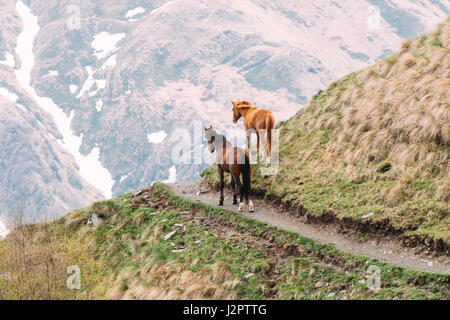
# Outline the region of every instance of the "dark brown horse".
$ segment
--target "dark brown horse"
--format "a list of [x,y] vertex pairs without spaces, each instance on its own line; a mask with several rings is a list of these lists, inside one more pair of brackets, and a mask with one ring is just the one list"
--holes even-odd
[[[254,209],[253,202],[249,198],[249,194],[251,186],[251,166],[247,152],[241,148],[235,147],[222,135],[218,133],[210,125],[210,128],[205,128],[205,137],[208,142],[208,148],[211,153],[216,152],[216,159],[217,167],[220,179],[220,195],[219,206],[222,206],[224,201],[224,172],[228,172],[231,174],[232,178],[231,182],[233,190],[233,204],[237,204],[237,190],[239,190],[240,200],[238,212],[243,211],[243,202],[245,197],[245,202],[249,207],[249,211],[253,213]],[[240,179],[242,173],[242,184]]]

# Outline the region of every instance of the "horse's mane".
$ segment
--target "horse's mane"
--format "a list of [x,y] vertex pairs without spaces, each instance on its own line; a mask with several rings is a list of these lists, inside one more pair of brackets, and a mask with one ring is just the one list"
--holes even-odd
[[241,105],[248,106],[252,108],[256,108],[256,106],[255,106],[250,102],[246,100],[239,101],[239,99],[236,103],[237,105]]

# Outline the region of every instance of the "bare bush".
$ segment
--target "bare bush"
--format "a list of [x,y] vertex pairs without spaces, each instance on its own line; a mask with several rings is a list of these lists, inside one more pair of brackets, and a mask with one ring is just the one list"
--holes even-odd
[[[25,223],[23,206],[19,205],[16,210],[13,225],[13,229],[10,233],[0,244],[0,300],[63,299],[72,299],[81,296],[88,298],[92,298],[92,288],[98,283],[96,275],[101,271],[100,262],[96,261],[89,253],[89,246],[80,239],[69,237],[63,234],[56,223],[44,221],[34,224]],[[82,290],[68,290],[66,283],[67,277],[66,270],[69,265],[79,265],[84,277]]]

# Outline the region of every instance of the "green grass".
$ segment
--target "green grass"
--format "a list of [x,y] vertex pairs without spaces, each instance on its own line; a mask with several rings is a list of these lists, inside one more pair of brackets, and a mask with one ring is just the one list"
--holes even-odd
[[[399,298],[412,299],[425,297],[430,298],[446,299],[450,298],[448,291],[450,277],[422,272],[408,270],[398,267],[393,267],[370,258],[352,255],[341,252],[333,247],[321,244],[297,234],[272,227],[254,220],[243,217],[235,213],[224,210],[214,208],[199,202],[192,202],[178,197],[161,184],[155,184],[155,193],[168,198],[167,205],[175,205],[183,209],[190,209],[197,208],[203,210],[216,219],[222,220],[232,224],[237,228],[251,232],[255,237],[264,232],[273,232],[275,241],[285,246],[294,245],[299,246],[300,257],[293,257],[279,269],[280,274],[276,285],[278,298],[285,299],[338,299],[344,297],[358,299],[384,299]],[[360,283],[366,276],[367,267],[373,264],[381,268],[382,289],[376,292],[368,290],[365,284]],[[256,261],[264,267],[264,256],[256,255]],[[428,282],[419,288],[411,283]],[[251,260],[250,265],[255,266],[256,262]],[[330,264],[323,260],[334,261]],[[252,271],[251,266],[246,271]],[[254,279],[257,283],[258,276]],[[241,275],[243,270],[239,270]],[[236,254],[239,256],[239,250]]]
[[[96,279],[97,287],[93,288],[94,298],[108,298],[108,291],[114,287],[125,294],[139,287],[149,291],[157,289],[172,297],[175,293],[183,297],[194,286],[199,288],[194,298],[273,299],[450,299],[449,287],[450,276],[414,271],[392,266],[370,258],[348,254],[328,245],[321,244],[292,232],[286,231],[223,209],[218,209],[199,202],[193,202],[179,197],[162,184],[156,183],[151,189],[152,202],[159,203],[158,210],[143,206],[138,207],[133,204],[133,197],[131,193],[81,209],[53,222],[61,237],[89,243],[89,254],[94,255],[103,268]],[[366,284],[368,266],[377,266],[381,271],[381,289],[374,291],[369,289]],[[109,212],[96,227],[87,227],[86,222],[91,213],[97,212]],[[225,279],[215,279],[216,274],[214,268],[219,264],[229,270]],[[189,271],[194,277],[187,284],[181,279]],[[174,230],[178,231],[169,238],[165,236]],[[39,231],[40,224],[35,224],[33,230]],[[81,292],[78,298],[84,298]]]
[[443,43],[438,39],[436,39],[438,38],[434,39],[429,43],[433,46],[443,47]]

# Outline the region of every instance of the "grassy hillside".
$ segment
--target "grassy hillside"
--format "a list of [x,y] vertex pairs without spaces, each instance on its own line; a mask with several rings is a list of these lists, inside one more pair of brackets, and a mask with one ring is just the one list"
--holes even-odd
[[[93,298],[127,299],[292,299],[450,299],[450,276],[411,271],[366,258],[343,253],[334,248],[241,216],[235,213],[188,201],[176,196],[162,184],[155,184],[152,188],[125,195],[78,210],[54,222],[26,225],[13,231],[0,245],[0,299],[33,299],[46,298],[89,299]],[[80,266],[82,290],[70,291],[65,285],[67,277],[66,268],[71,265]],[[371,275],[367,271],[371,264],[381,268],[381,290],[369,290],[365,280]],[[86,223],[93,212],[103,218],[95,227],[88,227]]]
[[[425,240],[438,251],[450,247],[450,88],[450,19],[431,33],[403,43],[401,51],[369,68],[351,74],[331,84],[326,90],[318,92],[305,107],[289,120],[280,125],[280,170],[275,176],[261,177],[256,169],[252,180],[253,188],[271,198],[275,198],[287,205],[313,217],[327,216],[359,222],[363,221],[395,230],[412,239]],[[214,166],[202,173],[205,181],[216,184],[218,178]],[[363,219],[366,214],[371,217]]]

